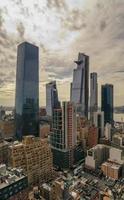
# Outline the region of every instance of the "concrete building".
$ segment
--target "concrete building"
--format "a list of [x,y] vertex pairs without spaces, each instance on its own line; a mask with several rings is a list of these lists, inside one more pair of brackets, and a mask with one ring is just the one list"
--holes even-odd
[[109,158],[109,151],[110,147],[105,145],[99,144],[89,150],[87,151],[87,155],[85,160],[85,164],[86,168],[94,169],[94,170],[98,168],[101,164]]
[[112,140],[112,128],[111,124],[107,123],[105,126],[104,134],[106,139],[110,141]]
[[18,46],[17,61],[16,83],[16,89],[15,104],[15,108],[16,128],[16,136],[18,140],[22,140],[22,137],[26,135],[31,135],[38,136],[39,134],[39,51],[38,47],[34,45],[27,42],[23,42]]
[[77,142],[77,129],[76,114],[76,107],[74,103],[68,102],[63,102],[62,111],[62,130],[65,136],[66,140],[66,148],[74,148],[76,146]]
[[117,133],[113,135],[112,140],[112,145],[119,148],[124,149],[124,133],[120,134],[121,133]]
[[47,115],[52,117],[53,113],[54,108],[55,109],[59,109],[60,107],[60,103],[58,97],[58,93],[56,85],[56,81],[53,81],[47,84],[46,85],[46,109]]
[[40,132],[39,137],[43,139],[45,138],[49,138],[48,137],[50,134],[50,125],[46,123],[42,123],[44,124],[40,124]]
[[14,137],[15,131],[15,121],[13,120],[1,120],[0,123],[0,130],[2,138],[6,139],[4,138],[8,139],[6,138]]
[[121,177],[122,173],[122,166],[119,164],[111,162],[106,162],[102,164],[101,167],[102,170],[104,175],[113,179],[117,180]]
[[104,137],[104,112],[94,112],[93,123],[95,126],[96,127],[98,128],[98,138]]
[[71,85],[71,90],[72,88],[71,95],[71,102],[75,102],[73,103],[77,104],[77,111],[82,114],[86,117],[88,118],[88,109],[89,91],[89,56],[86,55],[82,53],[79,53],[78,56],[78,60],[74,62],[77,64],[77,69],[74,69],[73,74],[73,81]]
[[106,85],[102,85],[101,94],[101,109],[104,113],[104,124],[109,123],[113,125],[113,120],[114,120],[113,116],[114,108],[114,104],[113,89],[113,85],[109,84],[104,84]]
[[88,131],[87,145],[89,149],[90,148],[91,148],[97,145],[98,143],[98,128],[97,128],[93,126],[91,126]]
[[41,140],[40,138],[36,138],[33,136],[25,136],[22,142],[23,143],[16,143],[16,142],[9,147],[9,165],[13,167],[21,167],[27,175],[28,177],[29,184],[38,184],[52,179],[52,170],[53,166],[52,159],[52,154],[49,146],[46,140]]
[[7,142],[2,139],[0,141],[0,164],[4,163],[7,164],[8,162],[8,149],[9,143]]
[[28,179],[26,175],[24,175],[23,171],[21,169],[13,168],[14,169],[10,168],[7,169],[5,164],[1,165],[0,166],[0,199],[3,200],[27,200],[28,198]]
[[90,74],[90,118],[93,123],[93,113],[96,112],[97,112],[98,106],[98,86],[97,77],[97,73],[94,72]]

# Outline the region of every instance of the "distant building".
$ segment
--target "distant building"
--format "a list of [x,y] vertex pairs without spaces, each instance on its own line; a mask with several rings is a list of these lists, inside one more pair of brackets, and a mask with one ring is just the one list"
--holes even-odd
[[102,85],[101,96],[101,109],[104,113],[104,124],[108,123],[113,124],[113,118],[114,106],[114,102],[112,101],[114,101],[113,97],[114,99],[113,94],[113,85],[109,84],[104,84],[106,85]]
[[45,124],[40,124],[40,132],[39,130],[40,134],[39,132],[39,137],[43,139],[45,138],[49,138],[48,137],[50,134],[50,125],[47,123],[43,123]]
[[101,168],[103,172],[104,175],[110,178],[117,180],[121,177],[122,171],[122,166],[119,164],[111,162],[106,162],[102,164]]
[[104,137],[104,112],[94,112],[93,123],[95,126],[96,127],[98,128],[98,139]]
[[110,147],[105,145],[100,144],[96,145],[96,146],[92,148],[87,151],[87,155],[85,160],[85,164],[86,168],[92,169],[94,170],[98,168],[101,164],[109,158],[109,153]]
[[112,140],[112,128],[111,124],[107,123],[106,122],[105,129],[105,138],[110,141]]
[[40,114],[39,112],[40,117],[46,116],[46,108],[45,107],[41,107],[40,110]]
[[0,142],[0,164],[5,163],[3,164],[8,164],[8,149],[9,143],[4,140],[1,139]]
[[71,84],[71,90],[72,88],[71,95],[71,102],[75,102],[73,103],[77,104],[77,111],[82,114],[86,117],[88,118],[88,109],[89,91],[89,56],[86,55],[82,53],[79,53],[78,56],[78,60],[74,62],[77,64],[77,69],[74,69],[73,74],[73,82]]
[[93,123],[93,113],[96,112],[97,112],[98,106],[98,86],[97,77],[97,73],[94,72],[90,74],[90,118]]
[[17,200],[15,199],[22,200],[27,200],[28,198],[28,180],[26,175],[24,175],[23,171],[20,169],[15,169],[17,168],[11,169],[7,169],[5,164],[1,165],[0,166],[0,199],[3,200]]
[[1,120],[0,123],[0,130],[2,138],[5,138],[3,139],[7,138],[6,139],[12,137],[13,138],[15,134],[15,121],[13,120]]
[[54,108],[55,109],[59,109],[60,107],[60,103],[58,99],[58,93],[56,85],[56,81],[53,81],[47,84],[46,85],[46,111],[48,116],[52,116]]
[[32,136],[25,136],[21,143],[16,142],[9,146],[8,154],[9,160],[9,166],[16,167],[21,167],[27,175],[29,184],[39,184],[52,179],[53,171],[53,166],[52,153],[50,148],[46,140],[41,140],[40,138]]
[[91,148],[97,145],[98,143],[98,128],[97,128],[93,126],[91,126],[88,131],[87,144],[88,148]]
[[38,117],[39,119],[39,51],[38,47],[29,43],[25,42],[22,42],[18,47],[17,62],[16,83],[16,91],[15,106],[15,110],[16,116],[15,114],[16,120],[16,136],[20,141],[24,135],[31,135],[38,136],[39,132]]

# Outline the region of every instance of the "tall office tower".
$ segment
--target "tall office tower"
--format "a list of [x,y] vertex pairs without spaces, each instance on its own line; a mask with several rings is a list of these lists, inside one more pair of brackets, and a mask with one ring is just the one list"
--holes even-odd
[[98,139],[99,139],[103,137],[104,137],[104,112],[94,112],[93,121],[94,125],[98,128]]
[[54,165],[58,166],[62,168],[67,168],[73,165],[73,151],[77,141],[76,140],[76,130],[77,132],[76,123],[76,108],[74,104],[75,103],[67,102],[63,102],[62,109],[54,109],[53,115],[52,130],[50,136],[50,141],[53,154],[53,159]]
[[60,103],[58,99],[58,93],[56,85],[56,81],[53,81],[47,84],[46,85],[46,108],[47,114],[48,116],[52,116],[54,108],[55,109],[61,108],[60,107]]
[[98,88],[97,77],[97,73],[94,72],[90,74],[90,118],[93,123],[93,113],[96,112],[97,112],[98,106]]
[[113,104],[113,85],[109,84],[104,84],[106,85],[102,85],[101,96],[101,108],[103,112],[104,110],[104,121],[105,125],[107,123],[113,124],[113,109],[114,111]]
[[75,61],[75,62],[77,65],[77,69],[74,69],[73,76],[72,88],[71,97],[71,101],[77,104],[77,108],[79,109],[79,113],[80,111],[84,116],[88,118],[88,108],[89,90],[89,56],[86,55],[82,53],[79,53],[78,57],[78,61]]
[[75,103],[67,102],[63,102],[63,108],[62,106],[63,112],[62,118],[63,124],[63,125],[62,129],[66,139],[66,148],[74,148],[72,147],[76,146],[77,140],[77,123],[76,112],[76,108],[74,104]]
[[16,124],[16,136],[20,141],[24,135],[31,135],[38,136],[39,128],[38,122],[39,114],[39,51],[38,47],[29,43],[25,42],[23,43],[22,43],[18,46],[17,63],[16,84],[16,93],[15,106],[16,112],[15,110]]

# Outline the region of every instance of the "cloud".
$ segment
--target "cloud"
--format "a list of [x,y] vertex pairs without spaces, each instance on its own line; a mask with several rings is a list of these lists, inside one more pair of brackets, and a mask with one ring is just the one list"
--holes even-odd
[[[99,84],[103,84],[107,82],[112,82],[115,86],[115,93],[122,95],[122,99],[116,99],[116,104],[121,104],[124,97],[123,90],[123,81],[122,73],[124,69],[124,61],[123,57],[124,53],[124,8],[124,2],[121,0],[93,0],[95,1],[89,0],[83,2],[79,0],[75,1],[71,0],[70,2],[66,0],[42,0],[42,4],[39,0],[34,1],[18,0],[11,0],[13,1],[6,0],[1,3],[0,14],[0,67],[4,72],[4,74],[0,76],[0,86],[6,89],[6,91],[11,92],[14,99],[14,86],[16,66],[16,57],[17,45],[24,40],[34,43],[40,47],[40,93],[44,94],[45,89],[45,85],[48,81],[56,79],[58,81],[60,92],[59,90],[60,96],[66,83],[68,86],[65,94],[65,98],[69,97],[69,83],[72,78],[73,70],[76,66],[73,62],[77,57],[79,52],[84,52],[90,56],[90,71],[97,71],[99,76]],[[45,97],[43,101],[41,97],[41,103],[44,105]],[[7,101],[9,102],[9,97]]]

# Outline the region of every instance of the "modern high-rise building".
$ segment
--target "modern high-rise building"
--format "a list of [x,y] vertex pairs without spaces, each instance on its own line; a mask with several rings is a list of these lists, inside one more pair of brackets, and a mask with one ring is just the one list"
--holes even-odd
[[60,107],[60,103],[58,99],[58,93],[56,85],[56,81],[53,81],[47,84],[46,85],[46,111],[48,116],[52,116],[54,108],[55,109],[61,108]]
[[77,64],[77,69],[74,69],[73,74],[73,81],[71,86],[72,88],[71,97],[71,101],[77,104],[78,111],[82,113],[84,116],[88,118],[88,108],[89,90],[89,56],[86,55],[82,53],[79,53],[78,58],[78,60],[74,62]]
[[104,84],[106,85],[102,85],[101,96],[101,110],[104,111],[104,121],[105,125],[107,123],[113,124],[113,109],[114,111],[113,104],[113,85],[111,84]]
[[97,77],[97,73],[94,72],[90,74],[90,118],[93,122],[93,113],[96,112],[97,112],[98,106],[98,88]]
[[63,127],[62,129],[67,141],[66,142],[66,148],[74,148],[72,147],[76,146],[77,140],[77,123],[76,112],[76,108],[74,104],[75,103],[67,102],[63,102],[63,108],[62,106],[63,112],[62,119],[63,123]]
[[20,141],[24,135],[31,135],[38,136],[39,132],[38,117],[39,119],[39,51],[38,47],[34,45],[27,42],[23,42],[25,43],[22,43],[18,46],[17,61],[16,84],[16,88],[15,107],[16,127],[16,136]]
[[76,115],[76,108],[73,102],[63,102],[62,107],[62,109],[54,109],[53,115],[52,130],[50,136],[50,141],[53,153],[53,157],[54,165],[58,166],[62,168],[67,168],[73,165],[73,150],[76,145],[77,141]]

